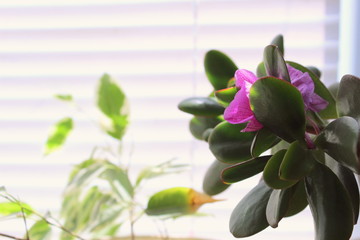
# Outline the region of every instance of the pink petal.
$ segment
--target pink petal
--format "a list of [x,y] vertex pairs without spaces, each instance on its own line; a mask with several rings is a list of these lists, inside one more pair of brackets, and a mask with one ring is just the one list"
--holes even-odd
[[245,89],[243,88],[237,92],[233,100],[225,110],[224,113],[224,119],[230,123],[234,124],[243,123],[249,121],[253,115],[253,113],[250,108],[250,104],[248,99],[245,93]]
[[263,125],[259,122],[257,120],[254,115],[250,120],[246,127],[242,130],[240,131],[243,132],[248,132],[257,131],[263,128]]
[[328,104],[329,103],[318,95],[314,93],[311,98],[310,101],[309,105],[309,109],[315,112],[318,112],[326,108]]
[[235,77],[236,81],[235,83],[236,87],[240,88],[244,88],[246,83],[251,86],[257,79],[256,75],[253,73],[245,69],[240,69],[235,72]]

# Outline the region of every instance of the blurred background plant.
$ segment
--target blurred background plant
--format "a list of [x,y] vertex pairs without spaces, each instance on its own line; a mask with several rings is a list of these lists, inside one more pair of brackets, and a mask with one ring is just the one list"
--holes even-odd
[[[188,169],[186,164],[178,164],[174,159],[152,166],[145,167],[134,176],[130,172],[131,162],[127,164],[122,161],[122,140],[129,122],[129,105],[125,93],[110,75],[104,74],[100,79],[97,89],[96,105],[100,113],[100,121],[93,120],[94,125],[111,138],[115,140],[115,146],[109,145],[99,145],[93,148],[88,159],[74,166],[69,176],[68,182],[63,194],[63,199],[59,217],[54,217],[51,213],[41,214],[37,212],[30,206],[20,201],[2,189],[2,197],[6,200],[0,204],[1,208],[0,213],[5,217],[14,216],[24,219],[26,233],[24,238],[18,238],[5,234],[1,234],[7,238],[39,240],[52,239],[57,235],[51,234],[61,229],[59,238],[63,240],[80,239],[101,239],[118,235],[120,228],[127,224],[130,228],[130,239],[136,239],[134,224],[144,215],[155,216],[159,219],[164,220],[171,218],[176,218],[187,215],[194,215],[202,204],[216,201],[210,197],[187,187],[174,187],[160,191],[151,196],[148,201],[137,196],[148,180],[171,174],[177,174]],[[74,128],[74,118],[66,117],[54,124],[45,144],[44,155],[46,156],[60,149],[66,142]],[[67,103],[86,114],[75,101],[72,95],[63,94],[54,96],[58,99]],[[157,229],[164,239],[169,239],[166,229]]]

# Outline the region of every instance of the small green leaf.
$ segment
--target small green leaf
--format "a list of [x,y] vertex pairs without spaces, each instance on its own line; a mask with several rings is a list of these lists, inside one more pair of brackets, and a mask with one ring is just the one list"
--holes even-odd
[[224,107],[220,105],[217,101],[212,98],[208,97],[192,97],[194,98],[189,98],[184,100],[179,103],[178,107],[181,111],[192,114],[198,116],[211,117],[215,117],[224,113]]
[[194,116],[190,121],[189,128],[192,135],[197,139],[201,140],[205,140],[204,137],[205,130],[212,129],[224,120],[220,117],[208,117]]
[[200,206],[206,203],[209,203],[217,201],[205,194],[200,193],[190,188],[182,187],[174,187],[169,189],[163,190],[157,193],[150,197],[146,210],[145,209],[146,214],[151,216],[156,215],[179,215],[191,214],[197,211]]
[[55,98],[62,101],[71,102],[73,101],[73,96],[69,94],[58,94],[53,96],[55,97]]
[[228,83],[234,76],[235,72],[238,68],[235,64],[228,56],[221,52],[216,50],[212,50],[207,52],[205,56],[204,63],[205,71],[208,78],[210,82],[213,86],[215,90],[223,89],[228,87]]
[[238,91],[237,87],[230,87],[228,88],[222,89],[215,92],[215,94],[216,98],[222,102],[229,104],[234,98],[234,97]]
[[270,226],[274,228],[278,227],[278,224],[282,218],[286,215],[287,210],[288,210],[291,198],[292,197],[294,192],[292,188],[288,188],[286,189],[277,189],[273,190],[270,196],[266,209],[266,217],[268,222]]
[[266,128],[262,128],[257,132],[255,137],[252,143],[251,148],[251,153],[253,157],[257,157],[258,156],[267,150],[274,146],[282,140],[275,135],[268,129]]
[[332,122],[326,126],[324,130],[319,134],[315,141],[316,145],[321,148],[330,156],[341,164],[349,168],[354,172],[358,174],[360,173],[360,162],[357,156],[357,146],[359,135],[359,126],[356,120],[351,117],[346,116],[337,119]]
[[105,74],[101,77],[97,91],[97,105],[103,114],[109,118],[108,122],[107,122],[102,126],[109,135],[117,139],[121,139],[125,132],[126,127],[128,123],[128,106],[127,99],[124,93],[121,88],[117,85],[115,80],[108,74]]
[[268,186],[274,189],[281,189],[290,187],[297,183],[297,181],[280,179],[280,167],[287,150],[283,149],[284,150],[280,150],[273,155],[269,160],[264,168],[263,177],[264,180]]
[[34,223],[28,232],[29,236],[29,239],[34,240],[44,240],[51,239],[51,230],[52,230],[49,224],[44,220],[40,220]]
[[282,55],[283,57],[284,55],[284,40],[283,35],[280,34],[278,35],[272,40],[271,45],[274,45],[278,47],[280,52]]
[[268,76],[266,72],[265,66],[264,62],[262,62],[257,66],[256,73],[257,77],[260,78]]
[[255,134],[254,132],[239,132],[244,128],[246,124],[231,124],[227,122],[222,122],[215,127],[209,139],[209,146],[211,151],[217,159],[225,163],[237,163],[251,158],[250,148]]
[[0,215],[5,216],[16,214],[20,214],[24,213],[26,215],[31,215],[33,212],[32,208],[28,204],[20,202],[1,202],[0,205]]
[[360,79],[357,77],[350,75],[344,75],[341,80],[340,83],[337,98],[337,103],[338,111],[340,116],[348,116],[352,117],[357,120],[357,121],[360,125],[360,103],[359,105],[360,99],[359,93],[360,91]]
[[[306,68],[312,72],[320,79],[321,75],[321,71],[317,68],[313,66],[307,66]],[[334,96],[336,96],[335,94]]]
[[258,80],[254,83],[250,90],[250,100],[251,108],[253,111],[257,120],[281,138],[289,142],[292,142],[296,140],[304,141],[305,125],[305,113],[303,100],[301,94],[294,86],[283,80],[272,77],[266,77]]
[[235,238],[247,237],[255,234],[263,230],[269,226],[266,217],[266,209],[268,201],[273,190],[266,185],[262,180],[258,185],[249,192],[238,204],[233,211],[230,218],[230,231]]
[[230,165],[221,162],[217,160],[215,160],[210,166],[207,170],[203,180],[203,191],[210,196],[218,194],[226,190],[230,185],[228,184],[223,183],[221,179],[221,173],[225,168],[229,166]]
[[288,180],[294,180],[294,181],[302,179],[310,173],[315,165],[316,159],[314,156],[316,150],[308,149],[306,148],[297,141],[296,141],[291,144],[286,153],[281,164],[279,173],[281,179]]
[[304,72],[308,72],[314,83],[315,87],[315,93],[319,95],[321,97],[328,102],[328,106],[323,110],[319,112],[319,114],[322,118],[327,119],[333,119],[338,117],[336,107],[336,102],[332,94],[331,93],[315,74],[310,70],[303,66],[297,63],[289,61],[285,62],[299,71]]
[[65,142],[70,132],[72,131],[73,127],[73,120],[70,118],[63,118],[63,119],[56,123],[53,128],[46,142],[45,147],[45,154],[47,155],[53,152],[61,147]]
[[259,157],[241,162],[239,163],[224,169],[222,173],[222,180],[226,183],[233,183],[238,182],[253,176],[259,173],[264,170],[264,168],[271,156],[262,156],[264,157]]
[[307,196],[308,200],[315,224],[316,240],[349,240],[352,233],[354,217],[350,199],[342,184],[335,174],[327,167],[319,163],[317,163],[313,172],[305,179]]
[[278,46],[272,45],[268,45],[264,50],[264,63],[267,75],[268,76],[270,76],[282,79],[288,82],[290,82],[290,78],[287,67],[285,61],[283,57],[283,53],[281,51]]

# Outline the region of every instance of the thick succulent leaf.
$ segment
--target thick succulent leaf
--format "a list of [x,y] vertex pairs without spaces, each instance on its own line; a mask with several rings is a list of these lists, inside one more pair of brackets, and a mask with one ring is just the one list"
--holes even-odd
[[251,236],[263,230],[269,226],[266,217],[266,208],[271,194],[273,190],[266,185],[262,180],[258,185],[249,192],[238,204],[233,211],[230,218],[230,225],[229,223],[230,231],[234,237],[238,238]]
[[273,155],[280,150],[287,149],[288,149],[288,148],[290,145],[291,144],[283,140],[280,141],[280,142],[273,147],[271,149],[271,154]]
[[286,213],[285,217],[289,217],[294,215],[304,210],[308,205],[307,197],[305,189],[305,185],[304,180],[302,180],[292,187],[294,192],[290,200],[288,209]]
[[302,145],[297,141],[296,141],[291,144],[286,153],[281,164],[279,173],[281,179],[290,180],[299,180],[303,178],[309,174],[315,166],[316,160],[314,156],[317,150],[308,149]]
[[213,86],[215,90],[223,89],[228,87],[229,80],[233,78],[236,70],[238,69],[234,62],[226,55],[220,51],[214,50],[210,50],[212,51],[207,52],[205,56],[204,63],[205,71],[208,78],[210,82]]
[[210,196],[218,194],[224,191],[230,186],[229,184],[225,184],[221,179],[221,173],[224,169],[228,167],[229,165],[224,163],[217,160],[215,160],[210,166],[207,170],[203,180],[203,191]]
[[254,83],[250,90],[250,100],[251,108],[253,111],[257,120],[281,138],[289,142],[292,142],[296,140],[304,141],[305,125],[305,118],[304,105],[301,94],[296,88],[287,82],[273,77],[267,77],[260,79]]
[[326,155],[326,166],[328,166],[337,176],[349,194],[352,204],[354,216],[354,223],[358,223],[357,222],[359,215],[359,206],[360,202],[359,195],[359,189],[354,173],[349,169],[343,166],[336,161],[332,158],[330,156]]
[[255,137],[252,143],[251,148],[251,153],[253,157],[257,157],[258,156],[267,150],[274,146],[282,140],[279,138],[268,129],[267,128],[263,128],[257,132]]
[[100,110],[108,119],[102,123],[102,128],[111,136],[115,138],[120,140],[123,136],[126,128],[128,124],[128,114],[129,109],[127,99],[125,94],[123,91],[113,78],[107,74],[105,74],[101,77],[97,91],[97,105]]
[[205,194],[200,193],[190,188],[182,187],[175,187],[169,189],[163,190],[151,196],[148,202],[147,209],[145,210],[146,214],[151,216],[156,215],[181,215],[190,214],[196,212],[198,208],[202,205],[206,203],[210,203],[218,201]]
[[254,137],[256,132],[239,132],[244,128],[246,124],[231,124],[227,122],[222,122],[216,126],[210,136],[209,141],[209,146],[211,151],[217,159],[223,162],[228,163],[237,163],[251,158],[250,148]]
[[319,112],[319,114],[322,118],[326,119],[330,119],[337,118],[338,116],[336,106],[336,102],[334,97],[331,93],[315,74],[310,70],[303,66],[297,63],[288,61],[286,63],[293,67],[302,72],[308,72],[314,83],[315,87],[315,93],[317,94],[328,102],[328,106],[323,110]]
[[259,78],[268,76],[266,72],[265,66],[264,62],[262,62],[257,66],[256,73],[257,77]]
[[294,193],[292,188],[288,188],[286,189],[277,189],[273,190],[270,196],[266,209],[266,217],[268,222],[270,226],[274,228],[278,227],[278,224],[280,221],[286,214],[288,210],[290,201]]
[[51,230],[52,230],[50,226],[45,220],[41,219],[33,224],[29,230],[28,232],[29,236],[29,239],[34,240],[44,240],[51,239]]
[[197,139],[201,140],[205,140],[204,137],[207,137],[203,135],[208,129],[212,129],[217,125],[223,121],[223,119],[219,117],[205,117],[195,116],[190,120],[189,127],[191,134]]
[[219,104],[215,99],[208,97],[192,97],[194,98],[189,98],[184,100],[179,103],[178,108],[183,111],[197,116],[214,117],[223,114],[224,110],[224,107]]
[[290,78],[287,67],[285,61],[283,57],[283,53],[281,51],[278,46],[272,45],[268,45],[264,50],[264,63],[267,75],[268,76],[270,76],[282,79],[286,81],[290,82]]
[[272,40],[271,45],[274,45],[278,47],[280,52],[282,55],[283,57],[284,55],[284,40],[283,35],[280,34],[278,35]]
[[264,157],[259,157],[242,162],[224,169],[221,176],[223,181],[226,183],[232,183],[244,180],[257,174],[261,172],[264,168],[271,156],[262,156]]
[[353,118],[345,116],[337,119],[332,122],[326,126],[324,130],[319,134],[315,141],[316,145],[321,148],[330,156],[341,164],[349,168],[354,172],[358,174],[360,173],[360,162],[357,156],[357,146],[359,135],[359,126],[356,120]]
[[348,116],[352,117],[358,121],[359,124],[360,122],[360,86],[360,79],[357,77],[350,75],[346,75],[342,77],[339,87],[337,98],[337,103],[338,111],[340,116]]
[[[313,66],[307,66],[306,68],[312,72],[320,79],[321,75],[321,71],[317,68]],[[335,95],[334,95],[332,96],[337,96]]]
[[274,189],[282,189],[287,188],[297,183],[297,181],[280,179],[280,167],[287,150],[283,149],[284,150],[280,150],[273,155],[269,160],[266,165],[264,169],[263,176],[263,178],[267,185]]
[[228,88],[222,89],[215,92],[215,95],[217,99],[224,103],[229,104],[234,98],[234,97],[238,90],[237,87],[230,87]]
[[354,217],[350,199],[342,184],[335,174],[327,167],[323,164],[317,163],[314,170],[305,180],[307,196],[308,200],[315,224],[316,240],[348,240],[352,234]]
[[70,118],[66,117],[57,122],[53,127],[53,128],[46,142],[45,147],[45,154],[47,155],[53,152],[61,147],[65,142],[68,136],[72,130],[73,128],[73,120]]

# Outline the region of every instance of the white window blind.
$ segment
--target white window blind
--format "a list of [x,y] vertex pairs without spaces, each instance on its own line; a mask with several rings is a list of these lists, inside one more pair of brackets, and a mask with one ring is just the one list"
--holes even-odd
[[[211,91],[205,76],[202,63],[205,52],[211,49],[218,49],[229,55],[239,67],[254,70],[262,58],[263,49],[275,35],[281,33],[285,36],[286,58],[307,65],[318,66],[323,72],[323,78],[327,84],[336,82],[338,1],[314,0],[159,0],[88,0],[76,1],[16,0],[10,1],[0,0],[0,185],[5,185],[9,192],[43,212],[50,210],[56,213],[60,206],[61,194],[72,166],[86,159],[94,146],[110,140],[102,136],[87,117],[51,97],[59,93],[70,93],[85,110],[93,111],[95,88],[98,79],[105,71],[117,79],[129,98],[131,109],[131,124],[125,139],[124,148],[133,153],[124,155],[124,162],[131,161],[134,173],[143,166],[156,164],[174,158],[191,165],[191,170],[185,174],[167,177],[150,183],[145,191],[145,196],[167,187],[178,186],[189,186],[201,191],[202,178],[207,166],[214,160],[205,143],[194,140],[187,129],[190,116],[179,111],[176,106],[182,99],[196,95],[205,96]],[[256,182],[256,177],[242,183],[236,184],[217,198],[228,200],[203,207],[199,210],[212,215],[207,217],[179,219],[168,223],[168,231],[171,236],[196,236],[220,240],[233,238],[228,231],[228,217],[237,203]],[[306,211],[295,217],[283,220],[277,230],[268,229],[250,239],[311,239],[313,230],[310,212]],[[44,158],[41,152],[50,126],[64,116],[75,116],[75,129],[62,150]],[[145,219],[135,227],[139,234],[158,234],[153,224]],[[13,232],[18,234],[24,226],[10,225],[0,221],[0,232]],[[130,231],[125,226],[120,233],[124,235]]]

